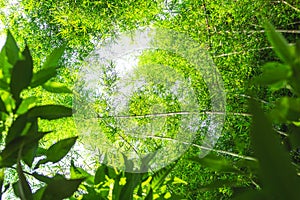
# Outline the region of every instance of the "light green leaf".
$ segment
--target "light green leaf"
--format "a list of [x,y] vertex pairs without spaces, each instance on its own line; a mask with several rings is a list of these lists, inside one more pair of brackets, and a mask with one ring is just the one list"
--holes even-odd
[[49,81],[45,83],[42,87],[46,90],[53,93],[72,93],[72,91],[66,86],[62,83]]
[[63,55],[65,48],[65,46],[61,46],[61,47],[54,49],[51,54],[47,57],[45,62],[42,67],[42,69],[49,68],[54,68],[58,67],[58,63],[61,58]]
[[29,97],[23,100],[18,108],[17,112],[15,112],[19,115],[23,114],[34,105],[35,105],[36,101],[37,103],[37,98],[33,96]]

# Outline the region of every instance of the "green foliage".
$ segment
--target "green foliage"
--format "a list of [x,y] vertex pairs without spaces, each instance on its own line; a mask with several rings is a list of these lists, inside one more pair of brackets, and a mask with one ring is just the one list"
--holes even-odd
[[[72,116],[72,109],[61,105],[50,105],[32,106],[36,100],[34,96],[23,98],[23,93],[31,89],[32,83],[35,87],[43,84],[57,74],[55,72],[48,74],[43,71],[44,69],[55,66],[62,55],[63,49],[59,49],[59,53],[54,53],[47,59],[43,69],[35,73],[33,71],[33,61],[27,45],[21,54],[17,45],[9,30],[7,40],[1,52],[1,62],[0,70],[2,75],[1,82],[10,86],[9,88],[1,87],[1,100],[0,104],[1,110],[1,120],[4,126],[1,132],[1,136],[5,138],[5,143],[1,144],[3,148],[0,153],[0,162],[1,172],[10,168],[15,169],[18,175],[18,180],[11,185],[4,185],[5,190],[1,190],[6,177],[1,176],[0,198],[8,187],[12,186],[16,196],[22,199],[63,199],[71,196],[77,189],[83,179],[66,179],[64,176],[58,175],[49,178],[45,177],[43,179],[34,172],[28,171],[23,169],[38,169],[40,164],[51,162],[55,163],[59,161],[70,151],[71,147],[75,144],[77,137],[67,139],[59,141],[51,146],[45,153],[46,158],[41,160],[35,165],[33,164],[36,158],[40,156],[38,152],[40,142],[48,132],[40,132],[38,119],[43,119],[52,120]],[[28,176],[36,177],[39,180],[46,183],[46,186],[39,188],[34,194],[31,183],[28,180]],[[6,181],[10,184],[10,181]]]

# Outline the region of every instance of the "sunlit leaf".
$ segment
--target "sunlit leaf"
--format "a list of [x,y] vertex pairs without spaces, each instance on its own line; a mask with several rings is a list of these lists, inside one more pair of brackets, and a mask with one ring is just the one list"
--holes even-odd
[[50,68],[46,68],[42,69],[36,73],[32,75],[34,76],[33,77],[30,85],[32,88],[36,87],[45,83],[51,78],[55,76],[57,72],[56,71],[56,67],[48,67]]
[[66,86],[65,85],[65,84],[57,82],[49,81],[42,85],[43,88],[48,91],[54,93],[72,93],[72,91]]
[[63,55],[65,48],[65,46],[61,46],[61,47],[54,49],[52,52],[47,58],[44,64],[43,63],[42,69],[49,68],[58,67],[58,64]]

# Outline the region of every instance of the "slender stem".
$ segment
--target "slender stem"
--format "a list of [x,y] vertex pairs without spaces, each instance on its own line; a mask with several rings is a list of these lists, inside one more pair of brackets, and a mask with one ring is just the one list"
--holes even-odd
[[170,141],[182,142],[180,143],[185,144],[193,146],[203,150],[208,150],[216,152],[222,154],[229,155],[235,157],[241,158],[247,160],[253,161],[257,161],[257,159],[253,157],[241,155],[234,153],[226,151],[213,149],[213,148],[208,147],[191,143],[179,141],[175,139],[166,137],[154,136],[153,136],[150,135],[145,137],[156,139],[160,139]]
[[228,115],[226,114],[233,115],[244,116],[249,117],[247,116],[252,116],[251,114],[247,113],[226,112],[218,111],[202,111],[198,112],[188,111],[181,111],[179,112],[160,113],[147,114],[143,115],[128,115],[110,116],[100,116],[100,114],[97,118],[101,119],[106,118],[120,118],[127,119],[134,118],[138,118],[157,117],[164,117],[178,115],[187,115],[195,114],[219,115]]

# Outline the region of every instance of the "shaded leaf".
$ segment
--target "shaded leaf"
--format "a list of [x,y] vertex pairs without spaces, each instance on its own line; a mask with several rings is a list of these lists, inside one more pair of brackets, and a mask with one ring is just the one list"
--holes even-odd
[[48,184],[45,189],[44,188],[43,194],[41,199],[44,200],[53,200],[53,199],[57,200],[61,200],[69,197],[73,195],[73,194],[77,189],[81,183],[84,179],[71,179],[69,180],[63,177],[58,176],[60,177],[55,176]]
[[3,112],[8,114],[7,109],[6,111],[6,106],[1,97],[0,95],[0,112]]
[[23,100],[18,108],[19,109],[15,112],[20,115],[25,113],[29,109],[31,105],[33,105],[37,102],[37,98],[33,96],[29,97]]
[[30,85],[32,88],[36,87],[45,83],[51,78],[55,76],[57,72],[56,71],[56,67],[49,67],[51,68],[46,68],[42,69],[36,73],[32,75],[34,76],[33,77]]
[[73,160],[71,160],[70,174],[70,178],[73,179],[84,178],[86,183],[89,183],[87,184],[93,185],[94,183],[94,177],[86,171],[83,169],[79,167],[76,167],[74,164]]
[[19,96],[22,90],[28,87],[31,81],[32,77],[33,63],[32,58],[29,51],[28,47],[26,46],[24,52],[23,50],[23,55],[25,58],[25,60],[21,60],[17,61],[15,65],[13,66],[10,84],[11,94],[12,92],[13,97],[17,102],[18,105],[20,102],[20,96]]
[[49,162],[55,163],[59,161],[64,157],[65,157],[75,143],[78,137],[74,137],[65,139],[59,141],[53,145],[49,147],[45,154],[46,158],[39,161],[36,166],[35,168],[36,168],[41,164],[43,164]]
[[42,106],[38,106],[31,108],[28,112],[28,117],[31,118],[35,118],[39,117],[43,119],[54,120],[52,119],[57,119],[65,117],[69,117],[72,116],[73,109],[60,105],[44,105]]
[[253,146],[258,159],[260,164],[260,175],[262,179],[263,187],[263,191],[271,197],[275,195],[277,199],[298,199],[300,195],[300,181],[296,174],[296,170],[292,165],[288,153],[280,143],[275,132],[274,131],[270,122],[266,117],[263,112],[258,103],[251,101],[250,107],[254,115],[253,118],[253,122],[251,130],[251,137]]
[[27,121],[27,115],[25,114],[21,115],[19,115],[13,123],[9,129],[5,141],[7,145],[9,143],[16,138],[21,135],[26,125]]

